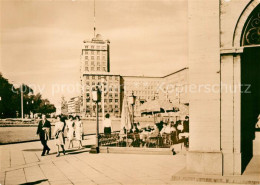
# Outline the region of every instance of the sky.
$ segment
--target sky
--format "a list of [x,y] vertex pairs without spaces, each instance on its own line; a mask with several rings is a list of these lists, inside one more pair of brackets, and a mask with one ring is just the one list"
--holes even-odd
[[[74,96],[79,95],[79,79],[80,75],[79,70],[81,49],[83,45],[83,40],[93,38],[93,20],[94,0],[0,0],[0,28],[1,32],[0,49],[0,70],[4,76],[11,82],[16,84],[23,83],[31,85],[36,92],[41,92],[44,98],[48,98],[53,103],[57,106],[64,95],[66,99]],[[96,0],[96,32],[102,35],[106,39],[110,39],[111,53],[111,72],[123,75],[134,75],[163,76],[182,68],[188,66],[187,61],[188,45],[187,36],[188,32],[187,17],[187,0]]]

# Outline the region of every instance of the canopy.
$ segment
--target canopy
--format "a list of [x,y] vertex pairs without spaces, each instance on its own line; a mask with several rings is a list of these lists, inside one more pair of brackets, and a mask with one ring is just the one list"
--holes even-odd
[[172,111],[178,108],[173,105],[173,104],[168,101],[158,100],[152,100],[154,101],[150,101],[145,103],[139,107],[139,109],[141,113],[156,112],[161,112]]

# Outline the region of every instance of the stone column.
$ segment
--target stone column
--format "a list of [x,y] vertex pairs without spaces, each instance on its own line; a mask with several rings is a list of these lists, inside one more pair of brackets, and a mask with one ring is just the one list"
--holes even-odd
[[205,174],[213,174],[222,175],[222,162],[221,143],[220,106],[220,44],[219,21],[219,0],[195,0],[197,1],[190,0],[188,5],[189,17],[189,73],[190,91],[189,95],[190,99],[190,146],[189,151],[187,154],[187,170]]

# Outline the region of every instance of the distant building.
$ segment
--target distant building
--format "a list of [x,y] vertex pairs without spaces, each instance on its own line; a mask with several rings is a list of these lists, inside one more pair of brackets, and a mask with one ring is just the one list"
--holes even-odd
[[[122,76],[118,74],[114,74],[110,72],[110,40],[104,40],[100,34],[97,34],[95,38],[83,41],[83,46],[81,52],[81,66],[80,70],[81,90],[81,94],[80,111],[83,116],[93,117],[96,116],[96,104],[93,102],[91,92],[97,87],[101,89],[103,82],[105,95],[104,98],[104,112],[116,117],[120,117],[123,98],[132,95],[132,93],[136,96],[135,109],[135,115],[137,116],[142,114],[138,111],[138,107],[144,103],[156,99],[166,100],[175,103],[181,103],[188,104],[188,94],[183,91],[183,87],[188,85],[188,68],[184,68],[180,70],[163,77],[132,76]],[[100,102],[98,108],[99,112],[102,113],[102,107]],[[69,112],[71,112],[70,107],[69,105]],[[175,90],[179,88],[182,90]]]
[[143,103],[157,99],[161,100],[165,100],[170,102],[177,106],[180,104],[188,104],[188,68],[184,68],[165,76],[161,77],[134,76],[122,76],[123,90],[123,96],[129,96],[133,93],[136,97],[135,108],[135,116],[141,115],[138,109]]
[[61,109],[61,114],[66,115],[68,114],[68,106],[67,102],[64,97],[62,97],[61,103],[61,107],[60,111]]
[[70,99],[67,103],[68,110],[68,114],[76,114],[80,113],[80,101],[81,103],[80,97],[74,97]]

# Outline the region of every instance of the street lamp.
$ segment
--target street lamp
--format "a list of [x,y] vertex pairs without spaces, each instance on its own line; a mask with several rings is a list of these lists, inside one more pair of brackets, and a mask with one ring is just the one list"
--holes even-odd
[[105,113],[104,106],[104,93],[105,95],[104,91],[105,87],[104,89],[105,83],[105,76],[102,76],[101,78],[102,92],[102,99],[101,97],[102,103],[101,101],[102,107],[102,121],[104,122]]
[[101,93],[98,87],[95,88],[97,89],[92,90],[92,98],[94,103],[95,101],[96,105],[96,118],[97,122],[96,129],[96,146],[91,148],[91,153],[99,153],[99,121],[98,112],[99,112],[98,108],[98,104],[101,100]]
[[133,91],[131,97],[130,95],[128,101],[132,106],[132,121],[134,125],[134,108],[136,97],[135,95],[134,97],[134,93]]

